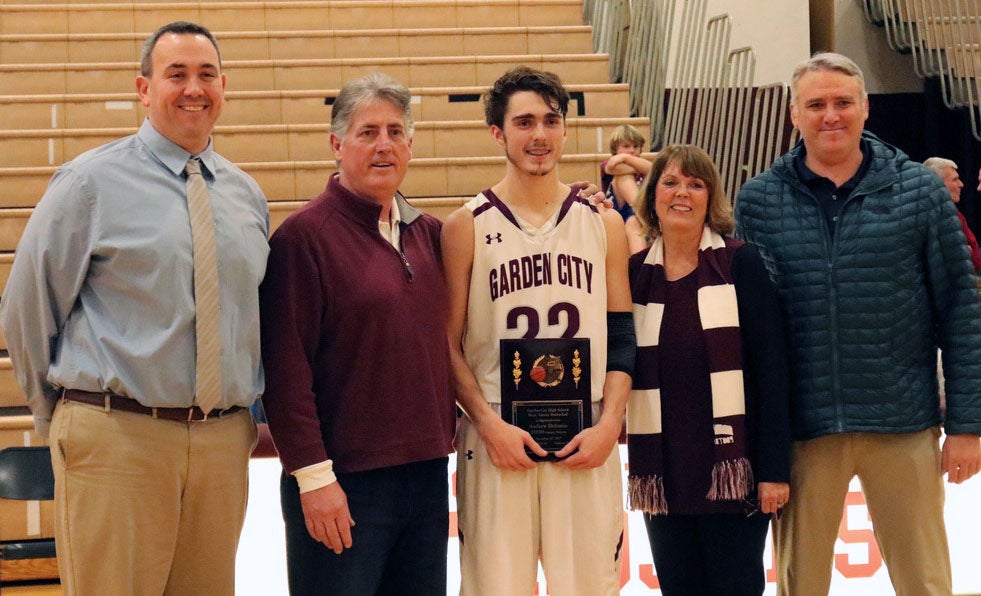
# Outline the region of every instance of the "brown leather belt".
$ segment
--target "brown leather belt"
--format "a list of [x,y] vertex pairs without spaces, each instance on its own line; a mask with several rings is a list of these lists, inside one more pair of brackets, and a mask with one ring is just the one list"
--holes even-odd
[[191,422],[204,421],[210,418],[220,418],[246,409],[240,406],[235,406],[221,410],[213,410],[206,414],[197,406],[185,408],[169,407],[162,407],[154,408],[145,406],[131,398],[111,393],[97,393],[65,388],[62,393],[63,399],[104,408],[107,411],[115,410],[148,415],[155,418],[181,422]]

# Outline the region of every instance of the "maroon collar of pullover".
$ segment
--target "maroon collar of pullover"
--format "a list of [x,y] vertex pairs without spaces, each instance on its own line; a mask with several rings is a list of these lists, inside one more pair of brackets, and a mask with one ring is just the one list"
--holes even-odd
[[[335,173],[330,177],[327,187],[327,196],[332,207],[355,222],[369,229],[377,229],[381,207],[376,201],[363,197],[352,192],[340,183],[339,174]],[[409,204],[401,192],[396,192],[395,199],[397,203],[401,220],[403,225],[409,225],[423,213]]]

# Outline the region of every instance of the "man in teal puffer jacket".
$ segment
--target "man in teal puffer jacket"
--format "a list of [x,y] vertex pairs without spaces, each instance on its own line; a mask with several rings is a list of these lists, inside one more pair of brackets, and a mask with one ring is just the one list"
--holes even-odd
[[[736,205],[737,234],[759,248],[782,299],[792,352],[794,457],[790,502],[776,526],[779,592],[785,595],[828,594],[834,545],[850,478],[860,477],[892,583],[899,594],[951,594],[951,573],[943,513],[944,494],[942,474],[958,484],[976,474],[981,464],[981,305],[978,301],[965,239],[946,189],[929,169],[909,160],[904,153],[863,130],[869,111],[863,73],[850,59],[837,54],[818,54],[798,66],[793,75],[791,117],[803,141],[742,187]],[[936,374],[937,347],[942,348],[947,400],[946,415],[941,412]],[[941,422],[948,433],[941,452],[939,442]]]

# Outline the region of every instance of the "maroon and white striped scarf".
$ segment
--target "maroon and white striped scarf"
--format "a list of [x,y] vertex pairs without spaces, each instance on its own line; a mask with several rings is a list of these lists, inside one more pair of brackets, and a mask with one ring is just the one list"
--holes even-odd
[[[736,294],[730,271],[731,255],[739,243],[728,241],[705,226],[700,243],[697,271],[699,317],[705,340],[712,397],[715,453],[711,487],[706,497],[711,500],[734,500],[746,497],[753,487],[753,475],[747,452],[741,342]],[[668,513],[664,484],[658,344],[664,308],[665,277],[663,240],[659,236],[651,247],[636,278],[632,281],[634,323],[638,348],[633,388],[627,406],[628,453],[629,463],[628,494],[630,508],[653,514]]]

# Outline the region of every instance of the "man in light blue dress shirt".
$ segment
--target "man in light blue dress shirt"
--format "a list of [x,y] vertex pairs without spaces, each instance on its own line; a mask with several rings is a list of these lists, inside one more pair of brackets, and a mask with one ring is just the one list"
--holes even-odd
[[[253,179],[212,150],[211,134],[224,102],[225,80],[215,39],[206,28],[178,21],[160,29],[146,41],[136,87],[149,115],[137,133],[84,153],[57,170],[22,236],[0,308],[0,319],[18,381],[24,390],[39,433],[50,438],[55,475],[56,535],[61,581],[67,595],[196,594],[233,594],[235,552],[245,513],[248,459],[257,433],[248,409],[264,390],[259,347],[258,287],[263,277],[268,249],[268,208],[263,193]],[[222,399],[209,414],[194,407],[196,342],[192,242],[183,169],[190,157],[199,157],[212,205],[218,256]]]

